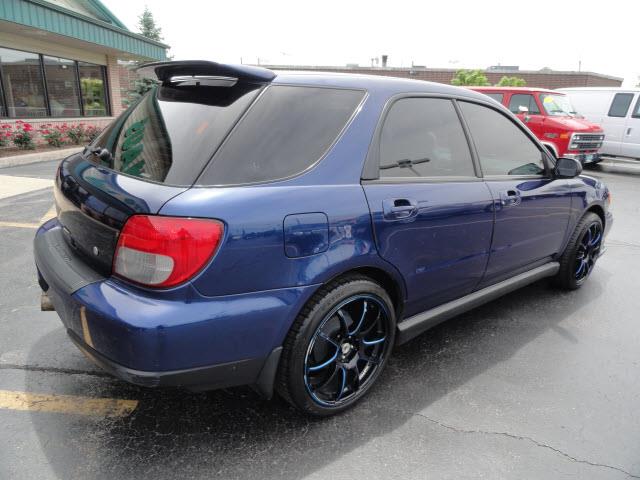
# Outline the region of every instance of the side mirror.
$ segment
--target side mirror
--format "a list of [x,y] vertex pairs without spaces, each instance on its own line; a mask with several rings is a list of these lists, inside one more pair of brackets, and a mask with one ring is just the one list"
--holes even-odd
[[556,178],[574,178],[581,174],[583,169],[581,162],[573,158],[560,157],[556,161],[555,169],[554,170]]
[[525,113],[525,114],[529,112],[529,108],[523,105],[519,105],[518,107],[518,111],[521,113]]

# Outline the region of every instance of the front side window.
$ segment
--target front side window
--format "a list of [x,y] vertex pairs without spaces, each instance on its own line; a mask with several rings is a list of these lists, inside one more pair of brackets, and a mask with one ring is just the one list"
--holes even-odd
[[640,95],[639,95],[637,100],[635,106],[632,116],[634,118],[640,118]]
[[634,94],[630,93],[616,93],[607,116],[612,117],[618,117],[622,118],[626,117],[628,110],[633,98]]
[[542,152],[538,147],[515,123],[505,116],[490,108],[472,103],[459,101],[459,103],[464,117],[469,127],[474,143],[476,147],[484,175],[543,175],[545,171]]
[[381,133],[380,142],[380,177],[404,177],[475,176],[472,160],[467,141],[456,111],[450,100],[433,98],[404,98],[395,102],[387,114]]
[[565,95],[555,94],[541,94],[540,97],[543,107],[548,115],[553,116],[571,116],[576,114],[576,112],[570,101],[569,97]]
[[75,117],[81,115],[77,78],[76,64],[74,61],[60,58],[44,56],[43,58],[50,112],[52,117]]
[[47,116],[47,111],[44,93],[44,86],[39,55],[0,47],[0,66],[3,83],[5,88],[6,108],[9,117],[29,118]]
[[529,114],[540,114],[540,111],[535,100],[534,96],[530,94],[515,94],[511,96],[509,103],[509,109],[512,113],[517,114],[521,113],[520,108],[521,106],[527,108]]
[[496,101],[501,104],[502,104],[504,98],[504,94],[502,93],[493,93],[481,92],[483,93]]
[[300,173],[309,168],[321,159],[340,134],[364,97],[364,91],[356,90],[295,86],[274,85],[268,87],[257,100],[220,148],[204,172],[198,183],[208,185],[228,185],[264,182],[287,178]]

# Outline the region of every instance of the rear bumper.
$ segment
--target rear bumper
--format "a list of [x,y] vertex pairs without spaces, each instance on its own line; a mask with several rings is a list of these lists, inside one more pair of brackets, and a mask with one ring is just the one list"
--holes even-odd
[[290,326],[301,307],[315,290],[315,286],[298,287],[218,297],[204,297],[188,284],[175,290],[159,291],[144,290],[95,273],[61,239],[60,227],[54,219],[38,230],[34,244],[40,284],[47,293],[71,339],[91,360],[110,373],[129,382],[146,386],[183,386],[193,389],[209,389],[262,382],[260,376],[273,353],[282,343]]
[[88,359],[108,373],[130,383],[146,387],[186,387],[198,390],[203,390],[221,388],[237,385],[252,384],[256,383],[266,359],[250,359],[209,366],[172,371],[144,371],[132,369],[115,362],[100,353],[88,345],[73,330],[67,330],[68,335],[73,342]]

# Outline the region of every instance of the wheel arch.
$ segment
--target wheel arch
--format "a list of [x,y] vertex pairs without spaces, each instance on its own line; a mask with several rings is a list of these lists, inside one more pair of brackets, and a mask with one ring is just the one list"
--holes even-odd
[[588,207],[583,215],[583,216],[590,212],[592,212],[596,214],[600,217],[601,220],[603,225],[603,229],[604,229],[606,222],[606,216],[603,207],[597,204],[592,204],[592,205]]
[[355,267],[345,270],[340,273],[335,275],[323,283],[326,285],[347,276],[355,274],[360,274],[370,278],[382,286],[388,293],[393,303],[397,321],[400,320],[404,308],[406,296],[406,292],[404,284],[401,278],[394,274],[379,266],[369,265],[364,265]]

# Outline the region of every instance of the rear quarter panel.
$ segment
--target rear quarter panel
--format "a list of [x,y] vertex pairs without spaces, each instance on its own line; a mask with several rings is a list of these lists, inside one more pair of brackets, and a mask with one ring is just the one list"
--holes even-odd
[[[205,296],[227,295],[281,288],[320,284],[344,272],[355,268],[369,266],[381,268],[394,276],[393,268],[379,257],[374,242],[370,215],[361,185],[287,186],[276,186],[192,189],[166,205],[160,212],[165,215],[174,215],[218,218],[226,224],[225,237],[219,251],[209,265],[192,283]],[[324,252],[297,258],[288,257],[285,251],[283,221],[289,215],[302,213],[324,213],[328,220],[328,248]]]

